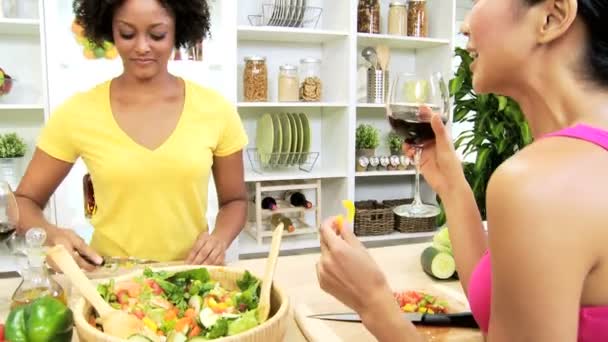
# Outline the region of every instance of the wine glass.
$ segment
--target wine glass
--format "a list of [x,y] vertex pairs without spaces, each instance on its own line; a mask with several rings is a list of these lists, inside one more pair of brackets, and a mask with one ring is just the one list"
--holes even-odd
[[394,213],[400,216],[426,218],[439,215],[440,211],[438,206],[422,203],[420,196],[420,158],[424,144],[436,138],[429,122],[433,113],[439,114],[444,124],[450,120],[449,97],[447,86],[440,72],[426,74],[422,73],[401,73],[397,75],[389,94],[386,111],[387,117],[391,126],[396,133],[404,138],[404,142],[415,148],[414,164],[416,168],[415,179],[415,190],[414,199],[411,204],[402,205],[394,208]]

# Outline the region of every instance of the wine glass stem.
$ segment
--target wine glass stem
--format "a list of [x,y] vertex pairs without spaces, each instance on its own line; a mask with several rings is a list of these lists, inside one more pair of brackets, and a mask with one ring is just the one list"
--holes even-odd
[[416,171],[415,172],[415,188],[414,199],[412,205],[413,207],[417,207],[422,205],[420,189],[420,162],[422,151],[422,146],[420,145],[416,145],[415,148],[414,163]]

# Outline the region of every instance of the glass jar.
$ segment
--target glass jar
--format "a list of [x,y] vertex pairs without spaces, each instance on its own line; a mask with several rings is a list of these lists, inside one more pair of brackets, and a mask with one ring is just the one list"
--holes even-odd
[[286,64],[279,67],[278,92],[278,98],[279,102],[297,102],[299,99],[299,87],[298,68],[293,65]]
[[403,36],[407,35],[407,7],[406,3],[400,1],[397,1],[390,3],[389,8],[388,31],[388,34],[395,35],[399,35]]
[[305,58],[300,60],[300,72],[301,74],[300,79],[299,100],[306,102],[316,102],[321,100],[322,94],[321,67],[321,60],[316,58]]
[[245,66],[243,74],[244,100],[248,102],[264,102],[268,101],[268,74],[265,57],[256,56],[245,57]]
[[407,35],[414,37],[428,37],[428,21],[426,5],[426,0],[410,0],[408,4],[407,23]]
[[358,7],[358,15],[357,22],[358,32],[363,33],[380,34],[380,4],[378,0],[359,0]]

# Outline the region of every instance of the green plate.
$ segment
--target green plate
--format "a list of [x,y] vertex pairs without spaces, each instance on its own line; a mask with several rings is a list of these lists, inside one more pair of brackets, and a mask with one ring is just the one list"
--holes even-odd
[[270,114],[266,113],[261,116],[257,121],[256,136],[256,145],[260,158],[260,162],[264,165],[268,165],[270,159],[274,144],[274,130],[273,121]]
[[279,116],[282,132],[282,145],[281,154],[279,160],[279,165],[287,165],[289,159],[291,158],[289,153],[291,149],[292,141],[291,131],[291,127],[289,119],[286,113],[281,113],[277,115]]
[[311,133],[309,121],[305,113],[299,113],[299,116],[301,120],[303,127],[303,140],[302,155],[299,162],[301,164],[305,163],[308,158],[308,153],[310,152],[311,138]]
[[303,149],[304,141],[304,135],[303,124],[298,114],[294,113],[292,114],[295,120],[297,128],[298,142],[298,144],[296,148],[296,154],[294,158],[294,163],[298,164],[299,165],[302,158],[301,154]]
[[295,117],[292,113],[286,113],[290,123],[291,135],[291,140],[290,155],[287,162],[288,165],[291,166],[296,162],[296,155],[295,155],[298,145],[298,130]]
[[272,155],[270,159],[270,165],[277,165],[279,160],[279,154],[282,149],[282,129],[280,121],[278,114],[274,113],[271,116],[273,124],[274,130],[274,137],[275,137],[272,151]]

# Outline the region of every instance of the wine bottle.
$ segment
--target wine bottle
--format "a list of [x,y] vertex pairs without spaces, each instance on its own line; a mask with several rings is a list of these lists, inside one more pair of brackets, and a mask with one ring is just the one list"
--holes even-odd
[[297,207],[311,208],[312,207],[312,203],[306,199],[305,195],[303,193],[295,191],[296,192],[288,191],[285,194],[285,200],[289,202],[292,206]]
[[283,223],[284,229],[285,230],[286,230],[290,233],[296,230],[291,219],[281,214],[273,214],[271,217],[271,224],[273,229],[281,223]]
[[276,210],[277,208],[277,204],[275,199],[271,197],[266,197],[262,199],[261,205],[262,209],[271,210]]

